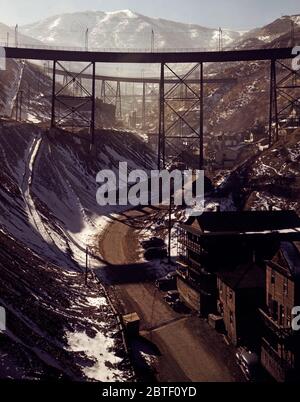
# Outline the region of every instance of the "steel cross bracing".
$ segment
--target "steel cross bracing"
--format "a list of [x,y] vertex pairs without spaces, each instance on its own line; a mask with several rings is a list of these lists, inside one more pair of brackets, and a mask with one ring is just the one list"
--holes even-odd
[[[118,82],[122,83],[147,84],[160,84],[160,77],[134,77],[116,76],[112,76],[102,75],[96,74],[96,81],[105,81],[117,83]],[[235,83],[239,80],[237,78],[229,77],[218,78],[216,77],[207,77],[204,79],[204,83],[210,83],[215,84],[222,83],[226,84]],[[174,84],[178,82],[178,79],[171,77],[165,77],[165,83],[170,83]],[[199,79],[193,78],[189,78],[191,79],[187,80],[190,84],[197,84]],[[91,74],[83,73],[82,75],[82,79],[91,79]],[[47,72],[51,73],[53,69],[49,67],[45,69],[45,75]],[[57,75],[65,75],[64,71],[57,70]],[[74,71],[73,74],[77,74]]]
[[102,80],[101,89],[101,99],[103,103],[110,104],[114,105],[116,110],[115,115],[116,113],[116,118],[120,120],[122,119],[122,102],[121,89],[121,85],[120,81],[116,81],[116,87],[115,87],[108,82],[108,80]]
[[[158,169],[165,168],[170,168],[172,164],[178,162],[185,149],[193,150],[198,159],[197,168],[202,169],[204,164],[203,137],[203,92],[204,88],[203,81],[203,63],[198,63],[191,68],[183,77],[180,77],[170,65],[162,63],[161,68],[160,95],[159,120],[158,157]],[[166,70],[177,78],[178,82],[174,84],[165,84],[165,72]],[[198,80],[198,85],[191,85],[188,81],[191,76],[197,76]]]
[[300,71],[294,70],[285,62],[274,60],[271,63],[271,77],[270,100],[270,110],[269,133],[269,140],[270,144],[278,140],[279,132],[281,129],[294,128],[300,127]]
[[[95,103],[96,99],[95,88],[95,63],[89,63],[78,73],[69,72],[59,61],[54,60],[53,65],[52,98],[51,127],[71,128],[77,130],[83,128],[88,128],[91,136],[92,143],[94,143],[95,125]],[[81,75],[90,68],[92,68],[91,81],[91,89],[84,86]],[[63,84],[57,88],[56,73],[57,66],[64,71],[65,75],[64,76]]]
[[277,97],[276,74],[276,60],[271,60],[270,79],[270,101],[269,124],[269,146],[271,146],[273,142],[278,140],[279,131],[278,130],[278,110]]
[[[281,48],[238,50],[220,51],[216,52],[212,51],[201,52],[196,51],[176,52],[145,52],[113,51],[109,52],[99,51],[66,50],[50,48],[22,47],[4,47],[6,58],[53,61],[52,119],[51,120],[52,126],[58,124],[56,117],[56,103],[61,103],[56,92],[56,68],[57,60],[75,62],[86,62],[93,66],[92,89],[88,96],[92,105],[90,112],[89,126],[94,140],[95,116],[95,63],[158,63],[163,67],[160,82],[159,145],[158,165],[166,165],[166,159],[172,146],[170,142],[172,135],[168,134],[169,128],[165,126],[165,107],[179,118],[184,127],[189,127],[186,116],[182,116],[176,105],[168,108],[170,101],[166,104],[164,88],[168,86],[165,79],[164,69],[171,63],[198,63],[203,74],[203,63],[222,62],[257,61],[271,61],[269,135],[271,143],[278,138],[278,131],[285,120],[279,117],[289,108],[284,106],[278,110],[278,106],[284,98],[289,105],[297,109],[299,104],[299,97],[285,93],[287,88],[292,89],[293,92],[298,89],[298,84],[285,85],[277,85],[276,68],[277,60],[293,59],[292,47]],[[199,95],[200,111],[199,121],[200,127],[198,132],[196,127],[192,126],[199,148],[199,166],[203,166],[203,76],[199,84],[202,89]],[[71,107],[70,115],[78,113],[77,107]],[[180,84],[187,85],[184,77]]]

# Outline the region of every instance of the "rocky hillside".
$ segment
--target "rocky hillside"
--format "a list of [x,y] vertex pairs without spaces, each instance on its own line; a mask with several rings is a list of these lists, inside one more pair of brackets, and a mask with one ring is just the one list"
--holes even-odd
[[35,123],[46,122],[50,120],[52,85],[52,79],[46,75],[43,68],[29,62],[10,59],[7,62],[7,67],[5,71],[0,71],[0,115],[7,118],[16,119],[16,114],[17,96],[19,95],[22,106],[22,120]]
[[280,209],[296,209],[299,214],[300,212],[300,131],[299,129],[285,137],[283,137],[272,147],[259,156],[251,165],[247,165],[244,172],[245,184],[246,184],[245,191],[247,198],[246,208],[250,208],[261,209],[271,205]]
[[[7,331],[5,335],[0,332],[0,379],[44,380],[65,379],[81,381],[91,380],[107,381],[124,380],[130,376],[130,367],[124,354],[122,340],[118,333],[118,328],[114,314],[107,300],[103,289],[94,277],[89,276],[89,287],[84,287],[84,274],[66,269],[63,265],[55,265],[42,255],[31,251],[27,245],[14,238],[4,230],[0,228],[0,295],[0,304],[6,309]],[[1,203],[3,195],[1,191]]]
[[63,378],[97,380],[121,380],[130,374],[121,346],[117,323],[103,289],[91,273],[88,288],[84,286],[86,246],[89,246],[89,268],[97,270],[101,279],[101,267],[107,265],[93,248],[98,235],[110,219],[111,213],[119,211],[113,207],[101,208],[96,201],[96,176],[101,167],[117,170],[119,161],[127,160],[130,168],[150,168],[154,158],[143,142],[130,133],[108,132],[97,132],[96,145],[92,153],[87,139],[75,137],[63,131],[47,131],[35,125],[2,120],[0,124],[0,278],[0,305],[6,308],[8,332],[1,335],[0,354],[0,377],[29,378]]
[[[300,23],[300,14],[298,15],[284,16],[279,18],[263,27],[252,30],[244,34],[242,38],[233,45],[238,48],[269,47],[276,41],[282,37],[286,37],[289,42],[289,46],[293,45],[298,43],[296,39],[297,39],[297,31],[299,35]],[[294,44],[292,42],[292,32],[294,29]]]
[[[208,132],[238,132],[251,131],[254,126],[258,124],[263,127],[268,126],[269,112],[270,70],[270,63],[253,61],[254,62],[226,63],[220,65],[212,64],[206,67],[206,74],[214,74],[220,78],[232,77],[236,79],[235,83],[228,85],[223,84],[219,85],[207,85],[206,89],[208,97],[206,100],[205,118]],[[286,17],[276,21],[267,28],[276,33],[277,25],[283,24],[283,28],[280,29],[278,35],[270,36],[270,42],[262,42],[256,43],[257,38],[249,37],[243,42],[243,47],[253,48],[272,47],[287,47],[291,45],[291,38],[290,31],[286,30],[291,27],[291,17]],[[279,82],[288,75],[288,70],[277,65],[277,81]],[[279,95],[278,100],[278,106],[279,110],[287,104],[286,96]],[[300,40],[300,25],[295,24],[294,37],[297,44]],[[290,59],[283,62],[290,68]],[[292,111],[288,108],[286,112],[290,113]],[[294,91],[293,95],[297,95]]]

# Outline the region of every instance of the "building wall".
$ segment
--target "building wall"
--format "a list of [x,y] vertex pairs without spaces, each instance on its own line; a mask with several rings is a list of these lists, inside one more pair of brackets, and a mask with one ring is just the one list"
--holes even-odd
[[222,313],[224,321],[224,325],[227,333],[227,335],[230,340],[234,345],[238,344],[237,326],[236,307],[236,293],[231,289],[223,282],[218,278],[219,301],[221,302],[223,310]]
[[286,378],[285,370],[282,368],[275,354],[270,352],[270,348],[263,344],[261,350],[261,362],[263,366],[277,382],[285,382]]
[[[285,276],[271,267],[267,265],[266,284],[266,303],[271,313],[275,313],[272,318],[280,324],[285,327],[291,327],[291,311],[295,304],[295,285],[292,279]],[[279,318],[276,320],[276,316]]]
[[194,310],[198,312],[200,311],[200,296],[199,292],[198,292],[186,283],[182,278],[178,277],[177,278],[177,288],[180,295],[180,296],[187,305]]
[[[291,311],[295,304],[295,284],[292,278],[276,270],[271,266],[267,265],[266,282],[266,302],[271,319],[277,323],[277,325],[286,328],[291,328]],[[279,382],[285,382],[288,375],[288,366],[291,370],[294,367],[295,355],[284,342],[280,343],[275,337],[272,343],[268,336],[263,342],[261,352],[261,361],[266,370]]]

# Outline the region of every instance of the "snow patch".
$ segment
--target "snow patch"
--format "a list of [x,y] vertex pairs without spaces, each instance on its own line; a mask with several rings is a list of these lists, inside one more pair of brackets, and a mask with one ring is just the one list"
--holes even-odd
[[113,372],[109,367],[114,366],[121,362],[120,358],[116,357],[112,350],[114,346],[114,341],[111,339],[98,332],[94,338],[89,337],[85,332],[74,332],[76,333],[67,332],[66,334],[69,350],[73,352],[84,352],[88,357],[92,359],[93,363],[90,367],[86,367],[82,370],[89,379],[99,381],[114,381],[118,377],[121,381],[122,377],[122,372],[116,369]]

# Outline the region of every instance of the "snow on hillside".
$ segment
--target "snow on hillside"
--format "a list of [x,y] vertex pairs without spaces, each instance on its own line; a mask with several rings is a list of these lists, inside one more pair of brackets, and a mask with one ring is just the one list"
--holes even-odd
[[[32,125],[3,122],[1,126],[2,180],[5,191],[0,205],[1,215],[1,225],[13,236],[26,244],[37,253],[45,255],[54,262],[60,264],[64,261],[65,265],[77,269],[85,264],[85,248],[90,238],[92,247],[92,234],[98,232],[109,217],[110,213],[116,211],[110,208],[100,208],[96,202],[96,176],[99,170],[107,168],[117,171],[119,161],[127,160],[129,168],[146,167],[151,167],[153,159],[151,152],[146,150],[146,146],[132,134],[109,131],[98,132],[97,136],[100,146],[90,155],[89,144],[86,140],[71,136],[61,131],[49,132]],[[11,187],[13,192],[8,191]]]
[[[110,220],[112,212],[119,212],[117,207],[100,208],[96,202],[96,175],[101,168],[117,169],[119,161],[128,161],[129,168],[143,167],[148,168],[152,167],[153,156],[142,141],[130,133],[98,132],[96,138],[96,148],[91,152],[88,141],[57,130],[50,132],[32,124],[1,121],[0,126],[0,273],[1,277],[0,294],[0,305],[5,307],[8,313],[8,331],[0,347],[0,354],[6,357],[0,365],[0,376],[6,377],[13,374],[13,378],[45,378],[45,374],[57,377],[62,375],[72,379],[109,380],[122,380],[129,373],[123,358],[118,357],[121,350],[117,324],[102,288],[93,277],[89,278],[90,288],[84,288],[84,278],[86,247],[89,246],[89,267],[100,271],[106,264],[94,247],[101,231]],[[26,352],[33,365],[23,363]],[[6,353],[10,349],[19,351],[15,352]]]
[[[41,66],[25,61],[14,60],[12,59],[7,61],[7,67],[5,71],[0,71],[0,116],[15,119],[16,117],[17,93],[22,99],[21,105],[22,117],[22,121],[37,123],[42,123],[49,122],[51,115],[52,82],[52,78],[45,73],[45,67],[51,66],[48,62]],[[64,105],[60,105],[58,113],[65,116],[70,111]],[[62,82],[57,80],[57,88],[61,88]],[[64,95],[70,94],[70,90],[66,88]],[[73,116],[75,126],[76,120],[77,116]]]
[[262,47],[273,42],[277,40],[282,36],[287,35],[287,43],[284,44],[284,46],[290,46],[292,23],[294,23],[295,37],[300,28],[300,15],[292,15],[290,16],[283,16],[270,23],[265,26],[251,30],[243,35],[240,40],[235,43],[235,47],[246,47],[251,48],[258,47]]
[[3,44],[11,46],[15,46],[16,44],[16,38],[17,40],[18,45],[26,44],[37,45],[41,43],[38,40],[28,36],[24,35],[23,35],[19,32],[17,36],[16,36],[15,32],[15,28],[12,28],[0,22],[0,44],[3,45]]
[[6,70],[0,70],[0,114],[3,116],[11,117],[15,103],[17,93],[20,87],[22,77],[23,69],[23,64],[14,60],[7,60],[6,66]]
[[[218,30],[203,27],[193,24],[186,24],[162,19],[158,19],[147,17],[129,10],[122,10],[113,12],[91,11],[68,14],[57,15],[38,22],[21,27],[21,31],[25,34],[37,39],[46,44],[52,45],[84,47],[86,30],[89,29],[89,48],[114,48],[151,49],[151,45],[152,29],[154,32],[154,47],[157,49],[165,49],[169,48],[174,49],[200,48],[215,49],[218,47]],[[229,30],[223,30],[223,37],[224,45],[228,45],[240,37],[242,33]]]
[[50,96],[52,89],[52,80],[43,74],[43,70],[37,66],[26,62],[12,59],[7,61],[7,66],[5,71],[0,71],[0,116],[11,118],[16,118],[16,106],[17,94],[22,92],[22,120],[31,121],[37,123],[45,121],[49,121],[50,117],[51,104],[50,103]]
[[295,209],[300,212],[299,196],[300,194],[300,131],[296,130],[285,137],[280,138],[279,142],[269,149],[264,152],[253,162],[247,167],[246,172],[247,208],[261,209],[266,208],[271,205],[280,209]]

